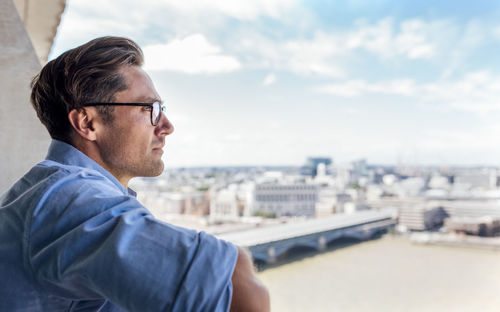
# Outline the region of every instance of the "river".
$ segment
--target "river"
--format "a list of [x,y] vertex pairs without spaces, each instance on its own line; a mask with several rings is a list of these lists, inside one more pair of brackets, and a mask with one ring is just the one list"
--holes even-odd
[[258,277],[268,288],[271,294],[272,312],[313,311],[471,311],[500,311],[500,251],[494,251],[412,244],[406,237],[386,235],[382,238],[345,246],[340,248],[338,246],[321,253],[309,252],[297,252],[289,257],[290,262],[267,268],[258,273]]

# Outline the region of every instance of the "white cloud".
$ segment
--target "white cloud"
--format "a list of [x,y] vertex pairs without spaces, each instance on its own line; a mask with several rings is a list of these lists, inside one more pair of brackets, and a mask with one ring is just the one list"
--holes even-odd
[[191,0],[167,0],[166,3],[181,11],[188,12],[195,12],[212,11],[224,14],[235,18],[247,20],[254,19],[262,15],[276,18],[280,17],[283,13],[297,5],[294,0],[240,0],[236,1],[232,0],[213,0],[209,1]]
[[427,160],[430,163],[435,162],[448,163],[452,162],[466,164],[474,164],[483,163],[498,164],[499,154],[497,146],[498,140],[500,136],[500,125],[481,125],[465,131],[457,130],[430,130],[422,133],[421,139],[414,142],[414,145],[420,152],[428,155]]
[[493,28],[492,32],[497,39],[500,39],[500,26],[497,26]]
[[443,35],[449,33],[453,30],[454,25],[446,21],[442,20],[431,21],[427,22],[419,19],[411,19],[402,22],[397,26],[391,18],[385,18],[372,25],[358,22],[358,28],[345,34],[346,46],[349,49],[363,49],[376,54],[385,58],[401,55],[409,59],[430,58],[436,55],[439,47],[443,41]]
[[340,83],[335,83],[321,86],[316,88],[317,92],[346,97],[354,97],[361,96],[367,93],[377,93],[392,94],[410,96],[415,94],[416,88],[415,82],[410,79],[398,79],[394,80],[386,81],[375,83],[369,83],[363,80],[351,80]]
[[430,130],[423,134],[423,139],[416,143],[420,149],[427,150],[441,151],[449,149],[462,149],[466,148],[471,150],[489,148],[497,140],[500,133],[498,127],[486,127],[481,129],[477,129],[475,132],[466,132],[454,130],[455,131],[439,130]]
[[262,83],[263,83],[263,85],[267,86],[271,85],[275,83],[277,79],[276,75],[273,73],[269,73],[264,79]]
[[149,45],[143,48],[145,56],[145,70],[167,70],[181,72],[191,74],[214,74],[234,71],[240,69],[241,65],[239,61],[233,56],[222,54],[220,47],[213,45],[201,34],[194,34],[181,39],[175,39],[166,44]]
[[242,136],[240,134],[232,133],[234,134],[229,134],[224,137],[224,140],[230,142],[240,141],[242,140]]
[[342,77],[344,73],[339,61],[334,59],[341,51],[336,43],[329,40],[324,33],[317,33],[312,40],[288,40],[282,41],[269,38],[257,33],[249,32],[244,35],[237,48],[237,52],[245,56],[245,62],[248,67],[261,68],[290,71],[302,75],[318,75],[330,77]]
[[442,74],[442,78],[448,78],[462,65],[467,62],[466,58],[471,55],[483,40],[484,42],[486,31],[484,30],[489,28],[479,21],[473,20],[466,25],[462,36],[455,41],[454,45],[450,49],[450,55],[448,56],[449,60],[446,65],[444,69]]
[[[153,69],[164,69],[192,73],[212,73],[233,71],[242,67],[290,71],[304,76],[311,75],[340,78],[346,76],[356,58],[365,58],[367,52],[386,60],[396,57],[408,59],[429,59],[450,50],[443,47],[444,42],[452,41],[457,37],[455,24],[445,20],[426,21],[421,19],[412,19],[400,22],[387,18],[372,22],[357,22],[345,31],[318,31],[308,37],[272,37],[255,30],[261,28],[236,28],[226,35],[221,36],[218,27],[227,27],[232,18],[251,20],[263,16],[278,18],[286,28],[288,14],[297,13],[300,5],[297,0],[245,0],[237,1],[219,0],[207,1],[185,0],[148,0],[139,5],[133,1],[100,0],[98,5],[95,0],[81,1],[77,0],[69,3],[58,38],[54,55],[98,36],[107,35],[122,35],[138,40],[141,44],[153,43],[170,38],[185,38],[145,47],[148,51],[147,66]],[[207,41],[204,36],[217,39],[218,47]],[[310,25],[297,33],[309,34],[312,26]],[[200,47],[201,51],[190,51],[189,44]],[[167,24],[162,23],[159,18],[160,14],[169,20]],[[160,30],[154,35],[150,35],[152,27]],[[236,48],[235,43],[239,39],[242,43]],[[256,25],[264,25],[257,21],[250,21]],[[167,61],[166,54],[175,62]],[[297,16],[307,16],[306,11]]]
[[436,106],[478,113],[486,113],[494,111],[500,111],[500,75],[493,75],[489,70],[468,73],[458,80],[443,80],[432,83],[418,84],[413,80],[409,79],[400,79],[371,83],[364,80],[350,80],[343,82],[329,84],[317,87],[315,90],[320,93],[324,93],[344,97],[358,97],[370,94],[390,94],[404,96],[412,98],[419,102]]
[[393,48],[390,48],[393,35],[393,24],[392,20],[387,18],[380,21],[374,25],[367,25],[361,22],[356,29],[340,35],[346,38],[345,44],[345,48],[349,50],[362,48],[382,55],[387,54],[386,51],[392,52]]
[[423,58],[428,58],[434,56],[436,43],[433,42],[432,33],[435,27],[432,23],[427,24],[419,20],[410,20],[401,24],[401,32],[395,37],[395,45],[398,52],[402,54],[406,54],[408,58],[412,59]]
[[[188,35],[192,33],[212,33],[218,27],[225,27],[229,17],[247,21],[256,19],[263,16],[278,19],[297,6],[296,0],[240,0],[236,1],[220,0],[203,1],[197,0],[144,0],[140,1],[128,0],[75,0],[68,1],[61,25],[58,29],[57,44],[52,55],[57,56],[65,50],[76,46],[96,37],[107,35],[116,35],[129,37],[140,42],[156,42],[164,38],[172,38]],[[151,31],[154,27],[155,31]]]
[[384,61],[390,60],[392,62],[396,57],[408,60],[443,58],[449,51],[449,46],[458,36],[456,25],[446,20],[425,21],[418,19],[406,20],[396,24],[392,18],[386,18],[373,23],[358,21],[350,30],[333,32],[317,31],[309,38],[289,39],[280,40],[275,38],[269,38],[257,33],[248,32],[243,35],[239,45],[235,51],[243,55],[247,66],[275,69],[286,70],[302,75],[314,75],[339,78],[345,77],[349,71],[349,65],[358,58],[366,58],[367,53],[375,55]]
[[494,75],[488,70],[469,73],[461,79],[456,81],[442,81],[431,84],[426,84],[421,87],[420,97],[424,102],[431,103],[438,105],[445,105],[451,108],[478,113],[486,113],[496,111],[500,111],[500,75]]
[[[320,32],[318,32],[312,40],[298,41],[290,41],[284,44],[282,50],[284,50],[282,57],[288,61],[288,66],[295,72],[309,74],[315,74],[332,77],[340,77],[344,75],[344,71],[341,67],[340,64],[333,59],[336,56],[344,53],[341,47],[339,40],[334,36],[330,36]],[[289,54],[290,58],[286,58]]]

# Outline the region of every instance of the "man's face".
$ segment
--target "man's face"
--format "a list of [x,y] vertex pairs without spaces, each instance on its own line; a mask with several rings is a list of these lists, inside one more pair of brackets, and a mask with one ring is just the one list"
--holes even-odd
[[[122,182],[138,176],[157,176],[163,172],[164,165],[161,158],[166,135],[173,133],[173,126],[163,113],[157,126],[152,126],[150,107],[134,106],[115,106],[112,123],[103,123],[103,131],[99,131],[97,140],[96,140],[104,167]],[[128,66],[120,70],[129,88],[115,94],[115,103],[150,103],[161,100],[148,75],[139,66]]]

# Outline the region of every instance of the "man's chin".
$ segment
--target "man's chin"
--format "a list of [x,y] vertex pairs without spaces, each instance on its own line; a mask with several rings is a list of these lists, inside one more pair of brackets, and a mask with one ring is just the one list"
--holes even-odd
[[164,164],[162,160],[161,159],[157,159],[151,163],[149,167],[143,167],[140,169],[136,171],[136,177],[156,177],[162,174],[164,169]]
[[158,176],[162,174],[164,170],[164,164],[162,160],[160,159],[157,165],[156,165],[154,169],[155,169],[150,176],[150,177],[154,177]]

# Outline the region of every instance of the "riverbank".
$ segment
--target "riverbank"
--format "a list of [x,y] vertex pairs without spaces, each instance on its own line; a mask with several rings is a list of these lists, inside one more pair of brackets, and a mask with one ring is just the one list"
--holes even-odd
[[465,235],[461,235],[453,233],[430,233],[424,232],[422,233],[412,233],[410,236],[410,240],[414,243],[418,244],[431,245],[437,245],[455,247],[481,249],[491,250],[496,251],[500,251],[500,237],[485,237]]

